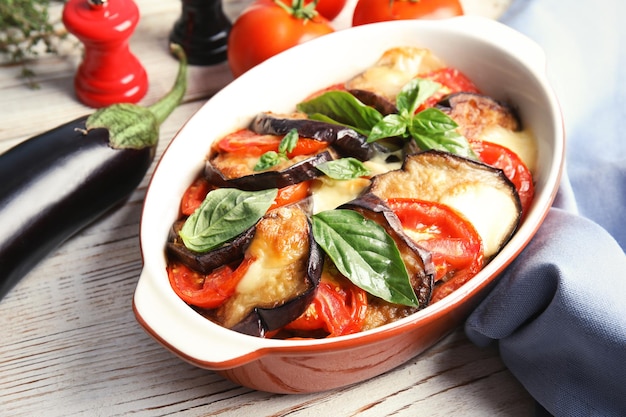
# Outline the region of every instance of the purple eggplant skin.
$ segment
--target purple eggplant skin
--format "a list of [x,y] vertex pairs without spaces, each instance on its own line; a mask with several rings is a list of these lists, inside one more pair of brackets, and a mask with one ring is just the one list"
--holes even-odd
[[142,180],[154,157],[154,147],[139,149],[114,149],[109,146],[109,132],[102,128],[90,130],[85,136],[79,129],[85,129],[85,116],[29,140],[11,149],[0,157],[0,225],[0,297],[4,296],[22,276],[54,249],[71,236],[129,196]]
[[186,89],[187,60],[181,47],[173,45],[172,50],[179,58],[179,70],[173,87],[162,99],[147,108],[127,103],[115,104],[31,138],[8,150],[0,156],[0,300],[39,262],[66,240],[129,197],[143,179],[154,158],[160,125],[182,100]]
[[488,96],[476,93],[460,92],[451,94],[445,97],[437,104],[437,108],[444,112],[449,116],[459,125],[458,131],[469,140],[480,139],[480,135],[487,126],[498,125],[506,129],[513,131],[519,131],[521,128],[521,123],[514,109],[505,103]]
[[331,152],[323,151],[309,158],[303,160],[281,171],[265,171],[236,178],[228,179],[212,164],[210,158],[205,164],[204,175],[208,182],[218,187],[223,187],[236,188],[247,191],[255,191],[264,190],[270,188],[281,188],[316,178],[323,175],[323,172],[315,168],[319,164],[333,160],[334,158]]
[[383,116],[398,113],[398,110],[395,104],[388,99],[374,92],[367,90],[351,89],[347,91],[351,94],[364,104],[372,107],[379,111]]
[[219,247],[208,252],[200,253],[192,251],[185,246],[179,236],[178,231],[182,225],[183,221],[176,223],[172,228],[166,247],[166,252],[169,258],[179,261],[194,270],[204,274],[208,274],[216,268],[242,259],[245,251],[253,237],[256,229],[254,226],[250,228],[229,242]]
[[299,136],[326,142],[334,148],[338,152],[340,156],[348,157],[349,156],[364,161],[371,159],[376,153],[377,145],[367,143],[367,137],[358,133],[353,129],[341,125],[319,121],[302,117],[291,117],[265,112],[257,115],[249,125],[249,129],[259,134],[285,135],[293,129],[297,131]]
[[324,254],[321,248],[314,239],[312,234],[310,220],[309,223],[309,256],[307,266],[307,279],[309,286],[306,291],[276,307],[270,308],[264,308],[256,307],[242,320],[230,329],[250,336],[264,337],[268,331],[278,330],[300,316],[306,309],[313,300],[321,278],[324,261]]

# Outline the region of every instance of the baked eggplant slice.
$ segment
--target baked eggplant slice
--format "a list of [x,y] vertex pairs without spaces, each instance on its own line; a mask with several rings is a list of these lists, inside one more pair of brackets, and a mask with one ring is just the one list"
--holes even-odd
[[297,131],[299,136],[318,140],[326,142],[334,147],[341,156],[350,156],[363,161],[371,159],[374,153],[374,146],[367,143],[367,138],[354,130],[345,126],[306,118],[306,115],[280,115],[269,112],[259,113],[254,119],[249,126],[250,130],[260,134],[285,135],[293,129]]
[[[225,174],[221,167],[222,165],[217,156],[212,157],[207,160],[205,164],[204,176],[210,183],[217,187],[228,188],[236,188],[247,191],[257,191],[272,188],[281,188],[316,178],[325,174],[316,168],[317,165],[335,159],[333,153],[327,150],[316,154],[307,158],[299,160],[286,168],[278,171],[270,170],[232,178]],[[223,165],[228,166],[233,166],[233,161],[228,161]]]
[[398,248],[410,278],[411,284],[419,302],[419,309],[424,308],[430,303],[434,282],[434,275],[435,271],[430,252],[417,245],[406,235],[399,219],[380,197],[371,193],[367,193],[339,207],[340,208],[355,210],[365,217],[375,222],[384,228],[387,233],[392,237]]
[[502,171],[476,161],[448,153],[436,151],[428,151],[407,156],[401,169],[378,175],[373,178],[369,191],[384,200],[392,198],[413,198],[445,204],[454,209],[471,222],[482,239],[484,247],[484,257],[486,261],[494,257],[508,241],[518,227],[522,213],[520,200],[514,186],[507,178]]
[[234,262],[243,258],[244,251],[248,246],[254,235],[255,231],[255,227],[250,228],[231,241],[215,249],[208,252],[201,253],[190,250],[184,244],[178,233],[182,227],[184,220],[180,220],[175,223],[171,229],[168,237],[168,241],[166,245],[166,253],[170,259],[179,261],[194,270],[203,274],[207,274],[219,267]]
[[443,100],[438,103],[437,107],[452,118],[459,125],[458,131],[469,140],[475,140],[479,139],[481,134],[484,129],[490,126],[497,125],[512,131],[518,131],[521,127],[518,117],[514,112],[511,107],[490,97],[480,94],[463,92],[449,95]]
[[353,90],[348,90],[351,94],[364,104],[372,107],[382,114],[384,116],[389,114],[393,114],[398,113],[398,110],[394,102],[393,102],[387,98],[372,91],[367,90],[355,89],[351,89]]
[[293,205],[272,210],[256,224],[256,232],[245,253],[244,257],[252,261],[247,271],[237,286],[236,292],[215,311],[214,319],[225,327],[243,333],[262,337],[269,331],[279,329],[302,314],[312,300],[321,277],[323,262],[322,251],[313,238],[310,221],[307,212],[297,205]]

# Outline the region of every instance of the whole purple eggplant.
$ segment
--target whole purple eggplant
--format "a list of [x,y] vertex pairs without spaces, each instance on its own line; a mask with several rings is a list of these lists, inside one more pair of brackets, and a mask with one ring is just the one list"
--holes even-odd
[[172,51],[179,59],[179,70],[173,87],[169,93],[156,103],[146,108],[126,103],[112,105],[26,140],[0,155],[0,299],[39,262],[67,239],[130,196],[143,179],[154,158],[161,124],[182,100],[186,90],[187,60],[181,48],[173,44]]

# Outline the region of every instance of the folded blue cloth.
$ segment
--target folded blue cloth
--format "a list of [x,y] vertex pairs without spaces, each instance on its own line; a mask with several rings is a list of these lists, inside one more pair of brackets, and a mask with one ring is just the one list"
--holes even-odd
[[584,218],[553,207],[538,233],[529,245],[504,273],[496,287],[472,314],[466,323],[466,334],[476,344],[483,345],[498,339],[501,359],[529,392],[546,410],[555,415],[582,416],[626,416],[626,257],[618,244],[604,229]]
[[538,409],[556,416],[626,416],[626,228],[624,214],[626,210],[626,138],[622,137],[626,129],[626,31],[620,22],[626,15],[626,3],[612,0],[592,4],[583,0],[571,0],[566,3],[559,0],[517,0],[502,21],[537,41],[546,51],[549,74],[563,107],[567,137],[567,170],[557,198],[543,225],[528,246],[504,272],[494,289],[466,321],[465,332],[476,345],[498,342],[502,360],[540,405]]

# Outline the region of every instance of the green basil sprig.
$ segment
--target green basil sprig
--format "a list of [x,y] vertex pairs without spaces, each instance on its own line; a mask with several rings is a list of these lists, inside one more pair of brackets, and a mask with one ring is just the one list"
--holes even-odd
[[399,112],[384,116],[374,108],[366,105],[346,91],[329,91],[311,100],[298,104],[298,110],[306,113],[309,117],[348,126],[368,137],[367,141],[371,143],[385,138],[398,137],[415,140],[420,149],[427,150],[433,149],[453,153],[458,155],[476,159],[476,156],[465,137],[456,132],[457,123],[443,112],[435,108],[429,108],[415,114],[420,105],[440,89],[440,84],[431,80],[416,78],[407,83],[396,97],[396,106]]
[[287,154],[295,149],[299,138],[297,130],[293,128],[283,137],[279,144],[278,151],[268,151],[263,154],[253,169],[255,171],[261,171],[272,167],[278,164],[283,160],[288,160]]
[[328,91],[308,101],[302,102],[297,105],[298,110],[305,113],[312,119],[343,125],[349,127],[362,134],[367,136],[373,127],[383,118],[382,114],[372,107],[364,104],[354,96],[346,91]]
[[321,163],[315,167],[331,178],[339,180],[346,180],[355,179],[360,177],[369,175],[370,171],[362,162],[355,158],[348,157]]
[[380,225],[352,210],[335,209],[321,212],[312,216],[313,235],[316,241],[323,249],[339,270],[344,275],[356,285],[373,295],[392,303],[418,307],[419,302],[411,285],[407,271],[395,242]]
[[416,141],[420,149],[427,150],[438,150],[448,152],[472,159],[477,159],[477,155],[472,150],[467,139],[455,130],[458,126],[456,122],[444,113],[436,108],[428,108],[416,114],[409,122],[408,129],[411,137]]
[[260,191],[244,191],[232,188],[224,188],[211,191],[200,206],[185,222],[179,233],[183,242],[188,249],[198,252],[206,252],[217,247],[239,235],[258,222],[267,211],[276,198],[278,190],[274,188]]

